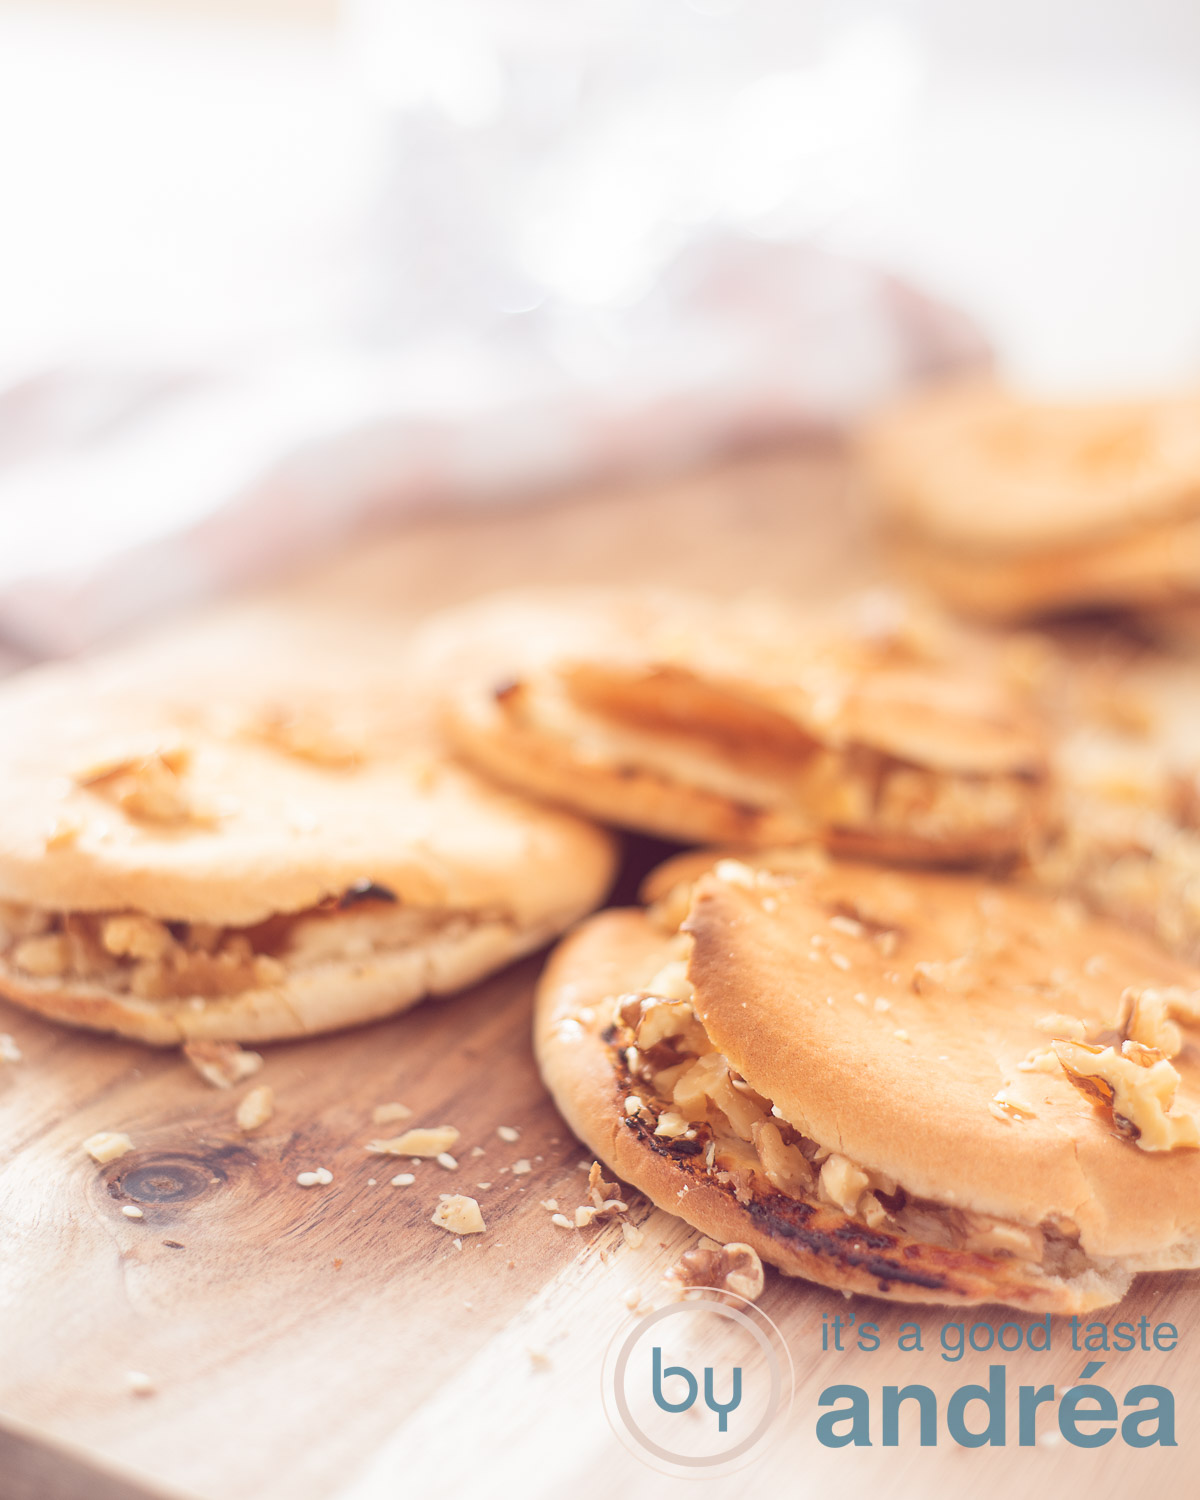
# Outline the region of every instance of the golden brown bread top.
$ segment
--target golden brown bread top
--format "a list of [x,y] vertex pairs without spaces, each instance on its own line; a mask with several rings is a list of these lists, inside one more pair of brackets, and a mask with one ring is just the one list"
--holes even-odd
[[1092,542],[1103,536],[1200,510],[1200,394],[1191,392],[1155,400],[1064,403],[1025,398],[991,383],[974,381],[937,387],[907,399],[879,416],[864,438],[864,459],[888,511],[900,525],[947,546],[965,550],[1018,552]]
[[365,879],[379,881],[412,906],[509,913],[518,924],[537,924],[555,911],[585,907],[600,899],[614,867],[613,841],[593,825],[495,788],[449,760],[429,731],[424,703],[406,673],[400,642],[363,639],[356,655],[354,631],[331,632],[324,649],[287,631],[256,633],[243,624],[227,638],[210,632],[176,655],[154,643],[82,665],[56,665],[25,674],[0,689],[0,899],[58,910],[133,910],[168,919],[246,926],[278,912],[303,911]]
[[889,594],[862,596],[837,614],[817,617],[776,598],[754,594],[727,601],[667,591],[547,590],[499,595],[447,613],[429,625],[419,648],[430,676],[458,684],[457,693],[480,700],[526,682],[552,684],[579,709],[640,730],[705,739],[773,775],[815,745],[843,748],[861,746],[935,771],[1040,776],[1045,768],[1045,746],[1037,718],[1006,679],[995,648]]
[[[1155,945],[1041,893],[967,877],[830,862],[787,883],[745,884],[706,874],[696,885],[687,927],[695,939],[688,973],[696,989],[695,1008],[717,1048],[798,1129],[925,1197],[1029,1224],[1056,1217],[1078,1225],[1085,1250],[1095,1256],[1150,1257],[1177,1241],[1200,1235],[1200,1151],[1152,1155],[1119,1138],[1104,1117],[1085,1102],[1062,1072],[1022,1071],[1019,1065],[1079,1020],[1094,1031],[1114,1024],[1122,992],[1129,986],[1200,988],[1200,973],[1164,955]],[[1182,1077],[1176,1110],[1200,1107],[1200,1054],[1192,1031],[1175,1063]],[[998,1093],[1017,1108],[999,1107]]]

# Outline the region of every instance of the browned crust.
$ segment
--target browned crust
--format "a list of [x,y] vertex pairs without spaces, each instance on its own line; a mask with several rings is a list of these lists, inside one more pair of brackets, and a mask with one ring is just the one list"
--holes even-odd
[[534,730],[524,729],[496,711],[482,715],[460,701],[449,703],[443,716],[447,735],[462,756],[505,785],[616,826],[685,843],[720,843],[765,848],[817,841],[833,853],[903,863],[953,865],[998,862],[1015,855],[1029,830],[1038,822],[1045,791],[1031,784],[1027,819],[1002,830],[930,840],[894,834],[821,827],[783,811],[758,808],[668,779],[661,774],[631,765],[610,768],[576,759],[570,747]]
[[652,972],[667,956],[666,941],[638,910],[612,910],[592,918],[558,946],[540,982],[535,1023],[535,1048],[544,1079],[570,1127],[616,1174],[646,1194],[655,1203],[716,1240],[745,1242],[782,1272],[837,1289],[909,1302],[965,1305],[998,1302],[1034,1311],[1080,1312],[1118,1300],[1129,1282],[1124,1272],[1093,1273],[1073,1283],[1043,1276],[1022,1263],[920,1243],[895,1233],[865,1228],[826,1203],[798,1201],[779,1193],[760,1194],[743,1206],[731,1187],[710,1180],[702,1165],[703,1143],[657,1139],[638,1118],[626,1118],[622,1102],[628,1088],[597,1024],[561,1027],[584,1007],[597,1007],[606,997],[638,988],[637,979]]

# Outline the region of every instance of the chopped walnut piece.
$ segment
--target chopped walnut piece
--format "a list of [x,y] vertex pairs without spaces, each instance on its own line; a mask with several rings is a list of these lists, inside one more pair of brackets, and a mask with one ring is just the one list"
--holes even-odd
[[601,1210],[606,1206],[618,1203],[622,1195],[622,1189],[615,1183],[607,1181],[604,1177],[600,1161],[593,1161],[589,1169],[588,1178],[588,1195],[594,1207]]
[[103,762],[76,775],[77,784],[106,797],[133,819],[170,826],[192,821],[210,821],[193,806],[181,779],[191,759],[184,749],[155,749],[144,755]]
[[456,1235],[483,1233],[486,1227],[479,1205],[475,1199],[464,1195],[440,1195],[440,1201],[430,1220],[436,1226]]
[[654,1133],[657,1136],[672,1139],[676,1139],[684,1136],[690,1128],[688,1120],[682,1115],[674,1111],[664,1110],[659,1117]]
[[964,1248],[975,1253],[1009,1256],[1036,1263],[1043,1259],[1045,1246],[1042,1231],[1035,1227],[1022,1226],[981,1214],[963,1213]]
[[372,1111],[372,1123],[379,1125],[398,1122],[410,1118],[413,1112],[409,1107],[401,1103],[392,1102],[376,1106]]
[[56,818],[48,828],[45,838],[45,847],[48,852],[72,846],[82,831],[82,824],[80,820],[72,816],[64,814]]
[[814,1173],[811,1165],[797,1146],[784,1143],[780,1126],[773,1120],[765,1120],[752,1125],[752,1139],[767,1177],[773,1186],[790,1196],[799,1197],[810,1191],[814,1185]]
[[69,966],[69,953],[65,936],[61,932],[22,939],[12,951],[12,959],[17,968],[36,978],[51,978],[63,974]]
[[683,1289],[710,1288],[722,1293],[731,1293],[752,1302],[761,1295],[765,1282],[763,1266],[758,1254],[748,1245],[738,1242],[722,1245],[704,1238],[697,1248],[684,1252],[679,1261],[665,1273],[667,1279],[678,1283]]
[[291,710],[280,707],[273,707],[265,710],[250,726],[251,734],[286,754],[327,767],[347,768],[358,764],[363,758],[362,745],[333,723],[329,716],[311,707]]
[[1182,1035],[1179,1028],[1170,1018],[1170,1001],[1162,992],[1147,988],[1142,990],[1128,989],[1123,992],[1117,1022],[1117,1028],[1123,1040],[1131,1040],[1158,1051],[1168,1058],[1176,1056],[1182,1048]]
[[253,1132],[267,1122],[274,1113],[274,1091],[267,1085],[260,1085],[247,1093],[239,1103],[236,1112],[236,1124],[243,1133]]
[[434,1128],[418,1128],[410,1130],[398,1137],[370,1142],[365,1148],[369,1153],[424,1158],[436,1158],[450,1150],[458,1141],[460,1134],[457,1128],[448,1125]]
[[242,1049],[238,1043],[230,1042],[194,1041],[183,1045],[182,1052],[202,1078],[217,1088],[229,1089],[259,1071],[263,1065],[263,1057],[259,1053]]
[[853,1218],[863,1193],[870,1187],[870,1180],[866,1172],[843,1155],[835,1152],[827,1157],[821,1167],[818,1188],[820,1196]]
[[92,1135],[82,1143],[84,1151],[100,1164],[106,1164],[121,1157],[133,1149],[133,1142],[128,1135],[120,1132],[102,1131]]
[[1157,1050],[1127,1039],[1119,1049],[1057,1039],[1052,1045],[1070,1081],[1100,1112],[1108,1116],[1118,1133],[1149,1152],[1200,1146],[1200,1126],[1192,1114],[1169,1115],[1180,1079],[1176,1068]]
[[101,942],[106,952],[117,957],[128,957],[140,960],[160,960],[175,947],[174,941],[166,925],[153,918],[139,914],[123,914],[104,919],[101,926]]

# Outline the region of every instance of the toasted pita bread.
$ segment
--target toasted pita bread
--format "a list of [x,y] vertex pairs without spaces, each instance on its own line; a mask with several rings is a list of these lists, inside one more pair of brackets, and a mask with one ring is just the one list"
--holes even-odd
[[1200,596],[1200,395],[1193,393],[1142,402],[1052,403],[1023,398],[990,384],[974,382],[940,387],[907,400],[881,416],[865,435],[864,456],[904,561],[913,574],[958,610],[996,620],[1098,607],[1163,605]]
[[902,861],[973,862],[1010,858],[1045,813],[1046,759],[1038,721],[1006,680],[996,651],[926,618],[889,596],[874,596],[837,619],[816,620],[764,597],[727,602],[666,593],[590,593],[501,596],[444,616],[427,630],[422,647],[431,674],[453,684],[445,711],[448,735],[464,756],[500,781],[610,822],[686,842],[734,842],[766,846],[819,839],[839,851]]
[[[746,1243],[785,1272],[848,1290],[922,1303],[1003,1303],[1037,1311],[1078,1312],[1118,1300],[1135,1272],[1200,1266],[1200,1149],[1147,1150],[1165,1120],[1180,1139],[1189,1138],[1200,1101],[1200,1053],[1192,1027],[1200,1018],[1200,976],[1140,936],[1115,930],[1042,893],[965,875],[891,871],[798,850],[722,860],[697,879],[700,855],[683,856],[654,876],[655,907],[602,913],[561,944],[542,978],[535,1040],[543,1076],[571,1127],[619,1175],[712,1238]],[[1084,1064],[1129,1069],[1139,1030],[1176,1053],[1145,1058],[1178,1073],[1177,1096],[1165,1116],[1135,1097],[1129,1118],[1092,1104],[1058,1059],[1083,1039]],[[1147,998],[1113,1030],[1127,987]],[[1087,1051],[1104,1040],[1124,1061]]]
[[[198,657],[194,676],[173,671],[157,649],[29,673],[0,692],[0,994],[58,1020],[166,1044],[190,1038],[263,1041],[360,1023],[467,985],[549,940],[602,899],[615,866],[612,839],[585,822],[497,789],[447,759],[412,706],[401,661],[394,650],[390,676],[369,686],[344,659],[339,671],[272,673],[254,655],[259,641],[242,633],[234,655]],[[231,690],[220,693],[222,659]]]

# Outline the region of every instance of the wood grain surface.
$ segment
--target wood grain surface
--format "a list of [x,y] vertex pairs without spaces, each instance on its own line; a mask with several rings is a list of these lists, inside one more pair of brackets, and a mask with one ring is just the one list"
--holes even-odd
[[[528,1044],[535,957],[463,995],[356,1032],[264,1049],[277,1113],[250,1138],[233,1124],[240,1094],[212,1089],[177,1055],[57,1029],[5,1005],[0,1020],[24,1056],[0,1069],[0,1495],[126,1500],[150,1496],[218,1500],[394,1500],[410,1496],[694,1496],[700,1481],[662,1478],[626,1453],[607,1426],[600,1395],[601,1360],[611,1339],[634,1321],[627,1298],[657,1299],[662,1272],[697,1236],[634,1195],[630,1215],[646,1235],[636,1248],[616,1228],[556,1229],[541,1201],[584,1202],[583,1155],[540,1086]],[[849,466],[834,449],[814,449],[742,460],[701,476],[502,514],[433,517],[378,539],[269,595],[175,627],[190,646],[254,616],[302,614],[308,629],[330,634],[368,614],[388,630],[437,605],[514,582],[648,579],[732,589],[763,582],[802,595],[825,595],[877,572]],[[984,1377],[992,1356],[895,1353],[898,1324],[914,1317],[934,1331],[943,1319],[771,1277],[761,1304],[783,1332],[795,1366],[796,1395],[788,1425],[753,1470],[709,1486],[710,1492],[1008,1498],[1034,1488],[1097,1499],[1164,1485],[1194,1495],[1200,1368],[1196,1275],[1143,1278],[1116,1316],[1174,1321],[1182,1336],[1175,1352],[1109,1355],[1104,1372],[1119,1401],[1130,1384],[1163,1379],[1178,1399],[1178,1448],[1078,1450],[1046,1439],[1033,1448],[921,1449],[910,1431],[899,1449],[867,1448],[824,1449],[814,1440],[817,1395],[828,1385],[927,1382],[940,1394]],[[374,1105],[405,1102],[419,1123],[457,1125],[459,1170],[424,1162],[407,1188],[388,1183],[408,1163],[366,1154]],[[1007,1357],[1009,1379],[1068,1386],[1084,1368],[1058,1323],[1053,1352]],[[822,1319],[851,1311],[880,1325],[884,1346],[875,1354],[821,1352]],[[480,1200],[488,1231],[460,1243],[429,1222],[439,1191],[468,1191]],[[79,1145],[98,1129],[128,1131],[135,1151],[102,1168]],[[624,891],[663,848],[633,839],[627,851]],[[334,1174],[328,1187],[300,1188],[295,1174],[322,1165]],[[132,1394],[128,1372],[145,1372],[154,1393]]]

